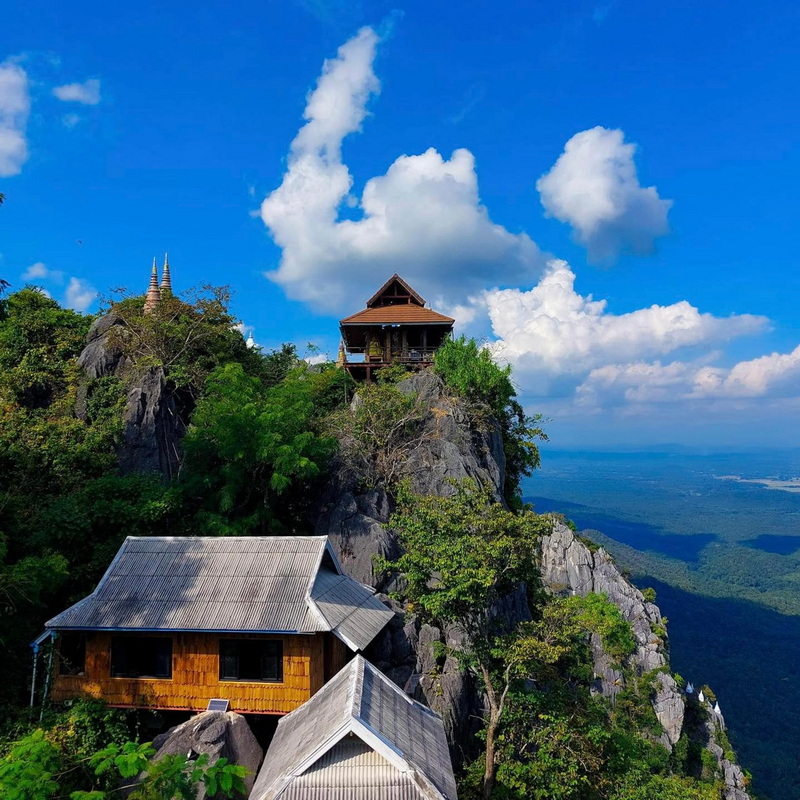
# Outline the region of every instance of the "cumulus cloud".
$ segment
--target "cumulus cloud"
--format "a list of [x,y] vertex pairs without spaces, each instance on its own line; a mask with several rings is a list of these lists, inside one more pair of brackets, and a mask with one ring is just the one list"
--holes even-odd
[[10,60],[0,63],[0,177],[12,176],[20,173],[23,165],[28,157],[26,130],[30,109],[29,83],[26,72],[17,64]]
[[719,367],[697,361],[691,362],[675,361],[665,364],[658,361],[607,365],[593,370],[575,392],[578,406],[597,407],[647,405],[679,402],[764,400],[800,396],[800,345],[788,353],[774,353],[738,363],[731,367]]
[[96,289],[84,279],[70,277],[64,300],[64,305],[80,312],[85,312],[97,298],[98,294]]
[[[367,102],[381,88],[372,68],[379,36],[372,28],[364,28],[340,48],[336,57],[326,61],[315,89],[309,95],[304,116],[307,121],[292,143],[283,183],[262,202],[261,216],[283,253],[278,269],[267,274],[292,298],[310,303],[319,309],[329,311],[351,310],[353,296],[362,297],[365,286],[376,287],[397,270],[433,303],[446,295],[451,303],[468,303],[468,296],[488,285],[529,280],[539,272],[543,261],[536,244],[525,234],[514,234],[491,220],[487,210],[480,202],[473,155],[466,149],[457,149],[448,160],[432,148],[419,155],[399,156],[385,174],[368,180],[359,199],[352,195],[353,178],[340,156],[343,137],[360,130],[367,113]],[[339,219],[343,206],[354,206],[361,212],[357,219]]]
[[625,143],[623,131],[597,127],[576,134],[568,141],[563,152],[549,172],[541,177],[536,184],[546,214],[572,226],[576,240],[587,247],[590,261],[611,261],[624,252],[646,254],[652,251],[655,239],[669,232],[667,216],[673,201],[661,199],[655,187],[641,187],[634,162],[635,145]]
[[82,83],[77,82],[63,85],[54,88],[53,93],[58,99],[67,102],[75,102],[86,105],[97,105],[101,99],[101,95],[100,91],[101,85],[99,79],[89,79]]
[[57,270],[53,270],[49,268],[42,262],[36,262],[27,268],[21,276],[23,281],[42,280],[51,281],[57,283],[63,283],[64,279],[64,272]]
[[694,377],[692,395],[700,397],[722,397],[745,398],[781,395],[800,395],[800,345],[787,354],[774,353],[738,363],[728,370],[710,367],[698,370]]
[[491,290],[484,297],[494,333],[499,339],[492,345],[499,356],[513,363],[521,373],[532,373],[548,383],[557,378],[580,378],[600,366],[657,357],[686,347],[707,346],[763,331],[768,325],[767,318],[750,315],[718,317],[700,311],[685,300],[665,306],[655,305],[622,314],[608,313],[606,301],[578,294],[574,289],[575,274],[565,261],[551,260],[540,283],[528,291],[517,289]]

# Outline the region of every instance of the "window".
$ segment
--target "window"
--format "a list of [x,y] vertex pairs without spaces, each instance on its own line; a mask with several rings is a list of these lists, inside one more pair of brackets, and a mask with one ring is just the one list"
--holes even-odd
[[220,680],[283,682],[283,665],[282,642],[277,640],[239,639],[220,639]]
[[59,674],[76,676],[85,674],[86,646],[86,638],[85,634],[66,633],[60,635],[58,639],[59,662]]
[[144,678],[171,678],[172,668],[172,639],[168,637],[132,637],[116,637],[112,638],[111,655],[111,677]]

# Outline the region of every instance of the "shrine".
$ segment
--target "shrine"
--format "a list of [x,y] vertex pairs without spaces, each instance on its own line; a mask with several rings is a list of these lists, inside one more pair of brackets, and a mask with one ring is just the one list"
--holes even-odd
[[394,364],[419,369],[432,365],[435,353],[453,329],[454,320],[427,307],[423,298],[395,273],[367,302],[365,309],[340,320],[341,344],[338,363],[356,379],[370,381],[375,371]]

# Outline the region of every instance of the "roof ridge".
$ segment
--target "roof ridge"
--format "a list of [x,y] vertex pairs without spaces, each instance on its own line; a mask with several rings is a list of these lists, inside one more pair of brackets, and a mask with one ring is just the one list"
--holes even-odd
[[296,534],[292,535],[246,536],[127,536],[125,540],[137,541],[150,540],[218,540],[222,541],[226,540],[239,541],[245,540],[252,541],[279,540],[328,540],[328,535],[305,535]]

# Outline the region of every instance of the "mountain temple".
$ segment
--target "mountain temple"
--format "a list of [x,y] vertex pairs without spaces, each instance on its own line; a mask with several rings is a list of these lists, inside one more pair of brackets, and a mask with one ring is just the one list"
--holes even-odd
[[453,330],[454,319],[428,308],[423,298],[395,273],[367,302],[365,309],[340,320],[341,343],[338,362],[356,379],[370,381],[376,370],[395,364],[419,369],[432,365],[434,354]]

